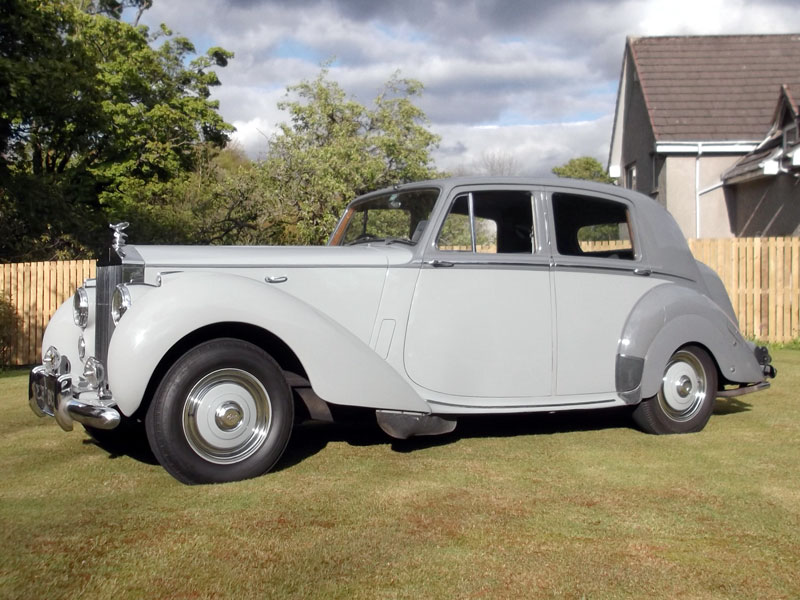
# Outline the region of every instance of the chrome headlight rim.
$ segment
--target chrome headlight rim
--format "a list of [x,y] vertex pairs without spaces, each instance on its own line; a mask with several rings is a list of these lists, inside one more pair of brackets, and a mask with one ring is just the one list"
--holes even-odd
[[116,287],[112,295],[111,304],[111,314],[114,325],[118,325],[119,321],[132,304],[132,301],[130,292],[125,284],[119,284]]
[[73,320],[75,325],[83,329],[87,328],[89,317],[89,300],[88,293],[84,287],[79,287],[76,291],[73,297]]

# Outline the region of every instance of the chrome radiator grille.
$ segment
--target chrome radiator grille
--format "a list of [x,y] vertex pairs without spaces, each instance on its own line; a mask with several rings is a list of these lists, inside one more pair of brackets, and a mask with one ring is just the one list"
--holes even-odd
[[113,266],[98,266],[96,274],[96,302],[95,353],[95,357],[106,366],[110,339],[114,329],[114,325],[111,315],[111,299],[116,286],[123,282],[123,266],[118,264]]

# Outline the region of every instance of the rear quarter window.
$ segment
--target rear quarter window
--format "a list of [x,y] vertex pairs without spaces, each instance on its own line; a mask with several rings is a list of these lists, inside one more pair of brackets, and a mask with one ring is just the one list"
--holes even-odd
[[583,256],[615,259],[634,260],[636,253],[629,209],[625,203],[584,195],[557,192],[552,194],[552,199],[555,228],[556,246],[559,254],[567,256]]

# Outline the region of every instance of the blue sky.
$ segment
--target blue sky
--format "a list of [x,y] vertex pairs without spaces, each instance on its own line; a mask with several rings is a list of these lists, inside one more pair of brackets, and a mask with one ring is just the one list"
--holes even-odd
[[597,0],[304,0],[157,0],[141,21],[153,27],[163,23],[194,41],[200,51],[216,44],[236,53],[229,66],[218,71],[222,84],[215,92],[223,117],[238,128],[234,138],[254,159],[264,154],[269,137],[286,117],[277,107],[288,86],[316,76],[323,61],[335,58],[329,73],[349,94],[368,104],[394,72],[422,81],[426,89],[419,103],[429,117],[431,129],[443,137],[435,159],[441,169],[479,172],[486,155],[503,155],[513,162],[519,174],[542,175],[574,156],[591,155],[606,163],[618,80],[626,36],[800,32],[800,15],[795,0],[767,0],[755,3],[738,0],[627,0],[620,2]]

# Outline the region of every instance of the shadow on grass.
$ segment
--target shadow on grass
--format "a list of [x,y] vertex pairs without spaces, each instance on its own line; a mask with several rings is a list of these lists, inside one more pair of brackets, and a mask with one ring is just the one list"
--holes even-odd
[[108,459],[115,459],[125,456],[146,464],[155,465],[159,464],[152,452],[147,439],[143,423],[129,423],[125,422],[113,430],[86,430],[87,439],[83,440],[83,444],[96,446],[108,453]]
[[296,427],[283,457],[275,470],[282,470],[298,464],[323,450],[329,443],[342,442],[355,446],[389,445],[394,452],[409,453],[419,450],[450,444],[462,439],[513,437],[527,435],[549,435],[562,433],[620,428],[634,429],[630,416],[630,408],[619,408],[590,411],[567,411],[556,413],[539,413],[471,416],[460,417],[455,431],[445,435],[413,437],[406,440],[398,440],[390,437],[378,427],[373,413],[369,411],[358,414],[349,415],[347,419],[333,423],[307,422]]
[[716,399],[714,407],[713,415],[718,416],[722,416],[750,411],[752,408],[752,404],[743,401],[739,398],[734,397],[730,398],[720,398]]
[[[324,450],[329,443],[343,442],[355,446],[368,446],[389,445],[394,452],[409,453],[419,450],[450,444],[462,439],[515,437],[520,436],[544,435],[623,428],[637,431],[631,417],[631,407],[613,409],[498,415],[484,415],[460,417],[455,431],[446,435],[415,437],[405,440],[392,439],[378,427],[373,411],[364,410],[344,410],[335,423],[305,422],[295,427],[285,453],[274,470],[279,471],[296,465]],[[150,449],[142,424],[135,424],[122,430],[92,432],[83,443],[94,445],[107,452],[109,460],[125,456],[150,465],[158,465],[157,460]],[[714,416],[723,416],[749,411],[752,405],[737,398],[715,400]]]

